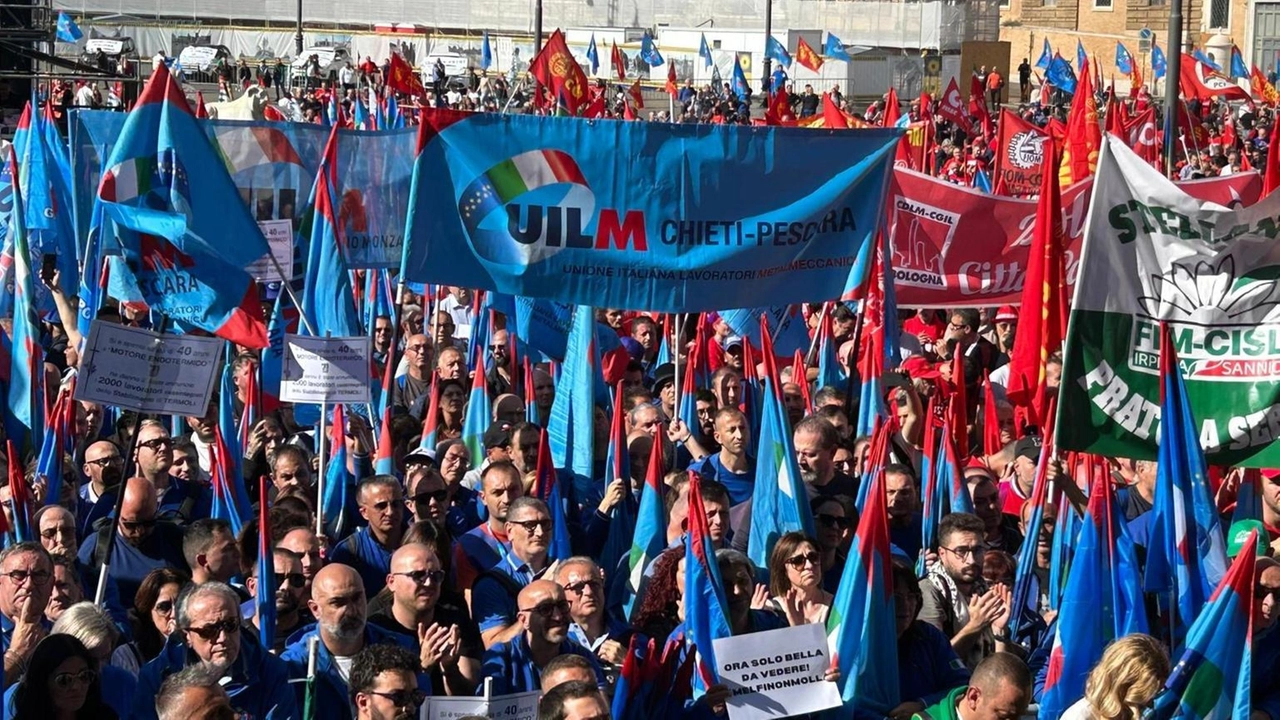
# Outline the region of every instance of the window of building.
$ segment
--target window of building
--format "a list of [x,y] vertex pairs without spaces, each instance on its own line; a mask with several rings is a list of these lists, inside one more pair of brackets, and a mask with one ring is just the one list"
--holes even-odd
[[1209,22],[1211,28],[1229,28],[1230,0],[1211,0],[1209,8]]
[[1108,10],[1112,9],[1113,5],[1113,0],[1094,0],[1094,8]]

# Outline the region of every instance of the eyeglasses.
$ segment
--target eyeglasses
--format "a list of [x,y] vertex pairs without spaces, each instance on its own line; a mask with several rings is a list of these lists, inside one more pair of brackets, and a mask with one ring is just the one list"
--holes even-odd
[[848,518],[842,516],[838,516],[822,513],[817,514],[818,521],[824,525],[836,529],[845,529],[849,527],[850,523]]
[[507,521],[510,523],[520,527],[527,533],[533,535],[535,531],[540,530],[544,533],[550,532],[552,525],[551,519],[547,519],[520,521]]
[[939,548],[945,550],[962,559],[971,557],[975,559],[984,556],[986,551],[984,547],[967,547],[947,548],[943,546]]
[[387,512],[391,508],[399,504],[399,501],[392,500],[388,501],[382,501],[374,503],[370,506],[373,510],[379,513]]
[[200,627],[190,627],[184,628],[189,632],[194,633],[206,641],[215,641],[223,632],[229,636],[239,633],[240,623],[234,619],[229,619],[224,621]]
[[572,593],[576,595],[581,595],[586,588],[591,588],[594,594],[600,594],[603,586],[601,580],[585,580],[563,586],[566,593]]
[[273,573],[275,585],[278,588],[288,586],[294,589],[302,588],[305,584],[305,576],[300,573]]
[[119,456],[113,456],[92,460],[86,460],[85,465],[93,465],[101,468],[105,468],[120,463],[123,459]]
[[440,504],[448,498],[448,489],[441,489],[434,491],[424,491],[412,496],[411,500],[417,504],[427,504],[433,500]]
[[426,693],[417,689],[410,690],[400,690],[389,692],[371,691],[367,691],[368,694],[384,698],[388,700],[396,707],[419,707],[424,703],[427,697]]
[[820,566],[821,556],[816,552],[811,552],[805,554],[793,556],[785,560],[786,564],[797,570],[803,569],[807,563],[816,566]]
[[500,350],[505,351],[508,347],[505,345],[490,345],[488,349],[492,352],[496,352]]
[[51,573],[44,571],[37,571],[31,572],[24,570],[14,570],[6,573],[0,573],[4,576],[9,578],[12,582],[18,585],[23,584],[29,580],[36,585],[43,585],[50,581]]
[[134,532],[140,529],[154,528],[158,521],[155,517],[150,519],[129,521],[121,519],[120,524],[125,531]]
[[418,571],[391,573],[393,575],[406,577],[413,581],[416,585],[441,585],[445,577],[445,572],[438,570],[418,570]]
[[164,447],[171,447],[174,441],[170,438],[156,438],[145,442],[139,443],[140,446],[154,451]]
[[53,680],[56,687],[63,690],[69,689],[76,684],[87,686],[92,684],[96,680],[98,676],[96,672],[90,669],[86,669],[76,673],[61,673],[54,675]]
[[564,600],[556,602],[547,602],[541,603],[531,608],[524,608],[519,610],[522,612],[527,612],[536,614],[544,618],[548,618],[552,617],[557,613],[568,615],[570,611],[570,604]]
[[170,600],[164,600],[155,603],[153,607],[154,611],[167,615],[174,609],[174,601]]
[[956,331],[964,331],[968,329],[968,325],[963,324],[948,323],[948,329]]

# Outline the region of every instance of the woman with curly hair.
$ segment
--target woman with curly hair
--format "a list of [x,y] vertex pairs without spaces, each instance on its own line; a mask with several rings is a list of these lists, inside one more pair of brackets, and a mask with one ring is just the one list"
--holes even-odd
[[667,637],[684,618],[682,603],[676,576],[680,561],[685,557],[683,547],[662,552],[651,565],[652,572],[644,591],[640,596],[640,603],[634,612],[633,626],[647,637],[663,639]]
[[1170,661],[1162,645],[1152,636],[1141,634],[1133,634],[1117,640],[1107,647],[1102,657],[1087,678],[1085,696],[1065,711],[1061,720],[1136,720],[1142,716],[1143,710],[1162,688],[1171,671]]

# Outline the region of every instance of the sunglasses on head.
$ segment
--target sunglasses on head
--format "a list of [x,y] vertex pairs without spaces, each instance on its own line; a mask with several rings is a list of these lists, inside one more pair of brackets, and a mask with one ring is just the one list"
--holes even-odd
[[238,633],[240,628],[239,622],[233,619],[229,619],[224,621],[200,627],[187,627],[186,630],[197,635],[207,641],[214,641],[224,632],[229,636]]

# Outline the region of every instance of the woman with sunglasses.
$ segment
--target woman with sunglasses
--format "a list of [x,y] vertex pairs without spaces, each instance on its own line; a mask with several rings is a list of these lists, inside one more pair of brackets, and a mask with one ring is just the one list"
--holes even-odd
[[95,669],[97,661],[77,638],[65,634],[54,634],[44,639],[34,649],[26,672],[12,697],[13,720],[113,720],[119,716],[103,701],[99,676]]
[[834,593],[838,587],[853,534],[858,519],[856,507],[839,497],[815,498],[811,504],[816,526],[816,546],[821,555],[821,582],[823,589],[830,593]]
[[801,532],[791,532],[783,535],[777,540],[770,556],[769,571],[771,597],[769,604],[774,611],[787,618],[791,625],[819,623],[825,623],[833,600],[833,595],[821,587],[821,554],[815,542]]
[[183,574],[169,568],[157,568],[144,578],[135,597],[135,605],[129,614],[133,629],[133,636],[146,662],[159,655],[168,637],[175,630],[176,602],[183,587],[189,583],[189,579]]

